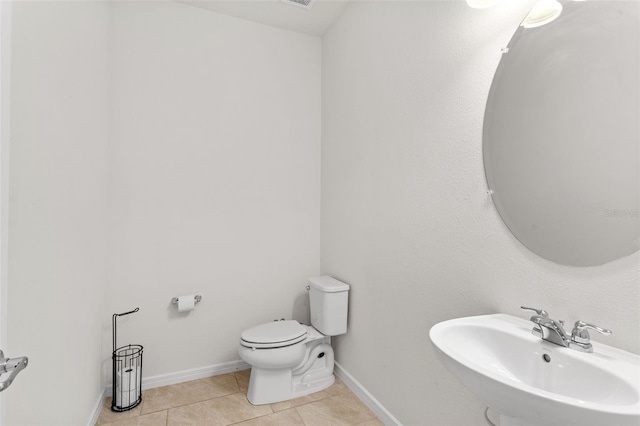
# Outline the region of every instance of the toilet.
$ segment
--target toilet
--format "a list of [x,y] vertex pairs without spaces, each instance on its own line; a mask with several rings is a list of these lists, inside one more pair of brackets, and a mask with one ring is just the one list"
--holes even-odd
[[239,351],[240,358],[252,366],[247,396],[248,400],[255,405],[269,404],[303,396],[326,389],[334,383],[334,354],[331,344],[331,336],[346,334],[347,329],[348,285],[328,276],[309,278],[307,287],[310,301],[311,326],[302,324],[294,320],[284,320],[268,322],[245,330],[241,335]]

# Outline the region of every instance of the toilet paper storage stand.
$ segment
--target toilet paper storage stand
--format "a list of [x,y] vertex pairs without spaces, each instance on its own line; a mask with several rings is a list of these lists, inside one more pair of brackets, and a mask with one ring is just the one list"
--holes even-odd
[[112,362],[113,360],[112,381],[112,395],[111,410],[118,412],[126,411],[132,409],[137,406],[142,402],[142,391],[141,387],[143,346],[134,344],[129,344],[125,346],[117,347],[117,326],[116,321],[117,317],[123,316],[138,312],[139,307],[131,311],[118,314],[113,314],[112,319],[113,345]]

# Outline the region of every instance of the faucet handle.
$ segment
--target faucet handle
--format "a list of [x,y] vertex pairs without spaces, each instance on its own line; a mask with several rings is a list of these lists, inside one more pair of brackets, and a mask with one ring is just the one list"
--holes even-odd
[[574,326],[571,336],[570,347],[578,350],[583,352],[592,353],[593,349],[592,345],[590,342],[590,337],[588,329],[592,329],[602,334],[607,335],[613,334],[611,330],[606,329],[590,324],[586,323],[582,321],[577,321]]
[[574,325],[572,332],[572,341],[580,343],[589,343],[590,339],[588,329],[591,329],[605,335],[613,334],[611,330],[606,329],[590,324],[586,323],[582,321],[577,321]]
[[544,310],[540,309],[522,306],[521,305],[521,309],[526,310],[532,311],[536,313],[538,315],[547,318],[549,317],[548,312]]

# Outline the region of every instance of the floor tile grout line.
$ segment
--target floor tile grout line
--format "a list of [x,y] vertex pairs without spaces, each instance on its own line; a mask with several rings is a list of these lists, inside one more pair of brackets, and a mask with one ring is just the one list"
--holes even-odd
[[[329,396],[315,400],[307,402],[276,411],[273,412],[275,413],[285,411],[290,409],[294,409],[318,402],[323,401],[327,399],[332,398],[335,396],[339,396],[340,395],[335,395],[333,396]],[[273,411],[273,406],[272,409]]]
[[227,424],[224,426],[231,426],[243,423],[244,422],[246,422],[250,420],[253,420],[268,416],[275,414],[277,413],[272,410],[272,411],[273,412],[262,415],[246,419],[236,422]]
[[306,422],[304,421],[304,417],[302,417],[302,416],[298,410],[298,407],[294,407],[295,410],[297,414],[300,418],[302,421],[303,425],[307,426],[306,425]]
[[194,401],[187,403],[179,405],[168,407],[162,408],[152,412],[146,413],[143,415],[155,413],[161,411],[166,410],[168,411],[174,409],[182,408],[190,405],[197,404],[217,399],[234,395],[241,392],[235,392],[231,394],[222,395],[217,397]]
[[238,387],[239,391],[240,389],[240,384],[238,378],[238,376],[235,371],[233,374],[236,381],[236,383]]
[[204,402],[229,396],[243,393],[240,391],[236,392],[235,392],[228,394],[222,395],[215,397],[202,400],[195,401],[171,407],[160,408],[160,409],[146,413],[142,413],[139,415],[145,415],[154,413],[165,410],[169,410],[184,407],[190,405]]

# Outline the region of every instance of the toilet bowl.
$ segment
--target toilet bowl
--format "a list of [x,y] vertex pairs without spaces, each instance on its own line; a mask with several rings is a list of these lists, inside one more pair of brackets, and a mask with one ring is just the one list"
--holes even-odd
[[[239,356],[252,367],[247,397],[252,404],[257,405],[279,402],[326,389],[334,383],[333,369],[334,365],[333,350],[330,345],[330,337],[323,335],[312,327],[303,325],[294,320],[266,323],[245,331],[242,335]],[[289,330],[296,329],[300,333],[296,342],[280,340],[282,333],[278,333],[280,327]],[[261,339],[246,340],[247,334],[257,330],[261,332]]]
[[239,351],[240,358],[252,366],[247,398],[254,405],[274,403],[310,394],[325,389],[333,384],[334,354],[331,344],[331,336],[346,333],[347,298],[349,286],[330,277],[324,276],[309,279],[310,302],[312,325],[304,325],[294,320],[285,320],[268,322],[245,330],[241,335]]

